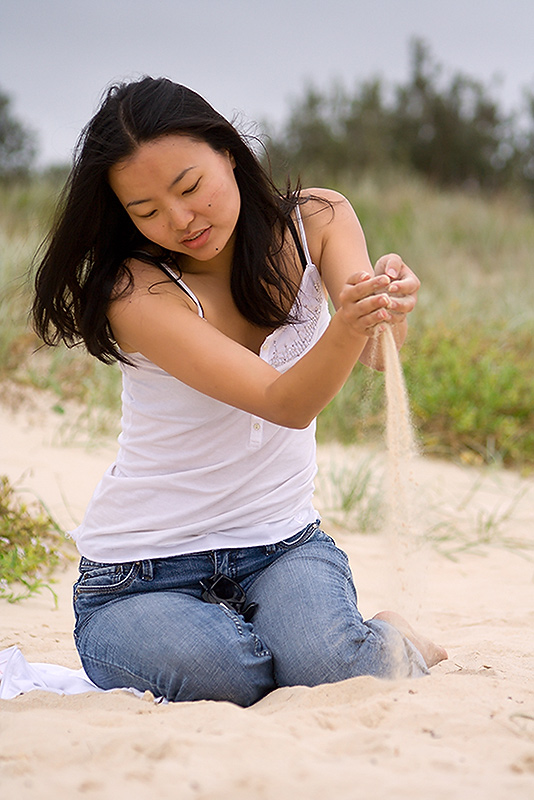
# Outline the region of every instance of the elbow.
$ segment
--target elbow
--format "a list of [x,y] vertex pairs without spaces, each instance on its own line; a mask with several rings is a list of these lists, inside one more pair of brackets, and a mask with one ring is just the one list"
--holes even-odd
[[305,414],[302,410],[294,409],[286,409],[275,416],[277,417],[270,420],[281,427],[297,430],[305,430],[315,419],[317,415],[311,414]]
[[304,389],[290,393],[278,391],[277,382],[269,389],[264,399],[263,410],[256,413],[268,421],[281,427],[298,430],[304,430],[312,423],[321,409],[312,393]]
[[307,429],[312,422],[314,418],[310,420],[306,421],[294,421],[287,423],[281,424],[281,427],[285,427],[289,429],[296,430],[303,430]]
[[311,417],[304,420],[295,421],[290,425],[285,426],[296,430],[304,430],[308,428],[311,423],[315,420],[315,417]]

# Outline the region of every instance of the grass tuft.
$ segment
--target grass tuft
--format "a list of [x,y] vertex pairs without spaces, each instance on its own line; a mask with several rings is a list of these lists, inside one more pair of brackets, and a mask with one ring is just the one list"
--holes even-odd
[[21,500],[6,476],[0,476],[0,596],[9,602],[13,602],[26,598],[43,589],[51,591],[57,603],[57,598],[50,585],[52,581],[51,574],[62,559],[61,546],[64,540],[63,533],[42,504],[37,502],[30,507]]

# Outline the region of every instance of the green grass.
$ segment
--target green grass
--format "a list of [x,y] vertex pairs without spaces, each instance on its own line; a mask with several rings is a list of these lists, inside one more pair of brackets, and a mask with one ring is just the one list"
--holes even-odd
[[330,458],[330,463],[323,463],[320,469],[321,478],[317,486],[316,498],[323,517],[328,523],[364,533],[373,533],[381,529],[386,517],[383,487],[383,476],[377,467],[372,457],[365,458],[349,467],[334,456]]
[[61,411],[63,402],[76,400],[84,407],[78,418],[82,427],[89,428],[95,435],[109,432],[117,422],[120,406],[120,373],[118,367],[108,367],[86,354],[83,348],[66,349],[63,345],[49,350],[41,347],[41,342],[31,330],[29,323],[32,287],[32,262],[52,220],[54,203],[60,187],[48,178],[18,185],[0,186],[0,375],[0,379],[10,379],[24,385],[52,391],[57,397],[56,410]]
[[56,597],[51,587],[51,574],[62,558],[61,549],[64,540],[62,532],[43,505],[37,501],[30,505],[24,503],[7,478],[0,475],[0,597],[12,602],[23,599],[44,588],[49,590]]
[[[499,500],[499,488],[496,484],[496,498],[492,507],[486,502],[482,507],[476,501],[483,482],[480,476],[456,505],[441,504],[429,510],[435,521],[423,533],[423,540],[431,544],[439,553],[454,561],[461,553],[484,554],[488,546],[496,546],[513,551],[532,561],[531,552],[534,547],[533,541],[515,533],[517,526],[519,504],[528,491],[526,486],[518,488]],[[486,493],[488,488],[492,484],[486,484]]]
[[[355,185],[336,186],[350,198],[361,219],[373,260],[384,252],[399,251],[423,280],[418,305],[410,320],[410,334],[402,356],[415,427],[425,452],[520,467],[534,465],[534,382],[531,378],[531,343],[534,333],[534,284],[531,277],[531,255],[534,250],[534,214],[523,199],[510,194],[488,198],[459,191],[438,191],[411,176],[391,174],[366,178]],[[77,400],[85,407],[79,421],[95,434],[111,430],[119,417],[120,377],[117,367],[107,367],[86,356],[81,348],[44,350],[29,329],[27,317],[31,294],[31,260],[51,220],[53,203],[59,188],[50,178],[0,188],[0,377],[54,391],[59,412],[65,400]],[[382,437],[384,422],[383,377],[364,368],[356,368],[344,389],[319,418],[319,439],[349,443]]]

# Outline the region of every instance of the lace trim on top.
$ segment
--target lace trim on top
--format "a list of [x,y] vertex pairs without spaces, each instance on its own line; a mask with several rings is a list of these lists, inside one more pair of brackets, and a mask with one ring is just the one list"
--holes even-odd
[[317,334],[320,321],[322,316],[328,313],[327,305],[318,271],[314,264],[310,263],[306,268],[292,311],[297,321],[281,327],[267,337],[260,353],[275,369],[295,360],[307,351]]

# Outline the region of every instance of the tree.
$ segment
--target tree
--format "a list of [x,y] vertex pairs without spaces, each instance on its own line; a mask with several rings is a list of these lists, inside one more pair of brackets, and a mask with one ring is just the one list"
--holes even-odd
[[[457,72],[447,80],[443,78],[441,66],[434,62],[425,44],[417,39],[411,42],[411,73],[406,84],[395,86],[392,98],[386,101],[380,79],[363,82],[350,93],[337,83],[327,92],[309,87],[302,99],[294,102],[288,119],[280,133],[271,137],[268,150],[276,170],[289,165],[303,175],[306,182],[337,180],[360,176],[366,171],[379,172],[390,168],[416,171],[438,185],[453,185],[497,189],[507,185],[534,183],[534,134],[528,132],[520,143],[514,131],[515,117],[504,115],[488,89],[482,83]],[[534,96],[529,114],[534,121]],[[521,161],[522,175],[517,167]]]
[[362,83],[350,95],[340,83],[334,84],[328,92],[309,86],[303,98],[295,102],[285,127],[278,136],[271,135],[268,149],[275,170],[289,166],[305,176],[306,181],[317,181],[334,178],[368,169],[380,168],[389,162],[389,150],[390,115],[383,102],[381,82],[377,79]]
[[502,115],[496,103],[482,84],[459,73],[453,75],[448,85],[439,85],[440,67],[432,63],[427,47],[419,39],[412,42],[412,74],[408,84],[397,88],[397,99],[393,114],[395,147],[392,160],[406,163],[439,184],[474,184],[482,187],[493,188],[504,184],[509,180],[513,151],[512,144],[507,149],[511,121]]
[[33,162],[36,152],[35,135],[24,127],[18,120],[12,116],[10,108],[11,99],[0,90],[0,179],[7,179],[27,174]]

